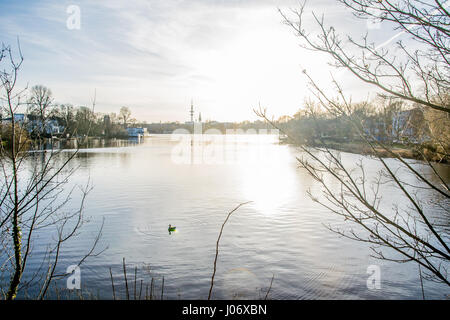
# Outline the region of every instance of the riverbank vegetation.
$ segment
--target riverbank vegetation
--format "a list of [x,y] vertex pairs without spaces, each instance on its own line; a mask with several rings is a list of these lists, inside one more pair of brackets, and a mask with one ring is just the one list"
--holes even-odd
[[349,125],[349,119],[357,119],[361,123],[363,134],[389,147],[390,151],[403,157],[423,160],[424,156],[428,161],[448,163],[450,159],[448,155],[450,148],[450,118],[446,115],[442,116],[439,111],[415,105],[409,106],[404,102],[393,99],[376,99],[375,101],[352,104],[346,114],[341,113],[336,114],[333,110],[321,107],[320,103],[306,100],[304,108],[291,117],[285,116],[278,119],[277,125],[298,142],[313,147],[326,147],[347,152],[372,155],[376,153],[384,157],[392,157],[389,152],[380,147],[373,149],[361,138],[359,129]]
[[26,135],[29,140],[38,140],[50,138],[57,138],[61,139],[85,137],[118,138],[126,139],[129,135],[126,129],[130,126],[134,126],[138,121],[131,117],[131,111],[129,107],[122,107],[117,115],[115,112],[107,113],[95,112],[95,106],[91,107],[57,103],[54,100],[51,89],[42,85],[36,85],[27,90],[22,91],[22,98],[26,102],[20,102],[20,108],[23,112],[19,112],[19,107],[12,116],[9,110],[3,108],[0,113],[1,133],[5,142],[12,135],[8,134],[13,119],[23,131],[21,134]]
[[[41,140],[53,130],[52,115],[57,109],[52,107],[51,91],[41,86],[34,87],[30,90],[18,88],[17,81],[23,60],[19,44],[16,52],[9,46],[3,44],[0,48],[0,91],[1,113],[8,117],[2,119],[0,142],[0,164],[1,168],[0,201],[0,299],[12,300],[19,296],[37,299],[46,299],[55,280],[67,277],[75,269],[61,269],[59,263],[66,244],[78,237],[87,219],[83,214],[85,199],[92,187],[88,180],[85,185],[69,185],[69,180],[75,169],[68,165],[78,152],[77,148],[70,154],[64,154],[57,150],[39,154],[29,152],[29,145],[34,140]],[[86,253],[81,253],[79,259],[72,267],[81,265],[88,257],[98,254],[95,250],[101,234],[102,226]],[[29,268],[28,262],[35,253],[36,246],[42,265],[35,270]],[[79,208],[71,209],[66,206],[78,190],[80,194]],[[32,117],[27,121],[24,114],[18,114],[19,109],[23,107],[25,101]],[[89,116],[85,128],[87,137],[90,131]],[[94,97],[92,109],[96,106]]]

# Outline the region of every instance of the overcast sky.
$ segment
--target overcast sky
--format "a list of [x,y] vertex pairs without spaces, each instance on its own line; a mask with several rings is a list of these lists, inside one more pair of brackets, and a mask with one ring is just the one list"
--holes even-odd
[[[20,86],[42,84],[52,89],[56,102],[77,105],[88,105],[97,90],[97,112],[118,112],[122,105],[130,107],[135,118],[149,122],[188,120],[190,101],[192,97],[196,111],[201,111],[203,120],[238,121],[255,119],[252,109],[260,102],[275,116],[291,115],[301,108],[304,99],[310,96],[302,70],[306,69],[326,85],[332,71],[326,63],[326,56],[304,50],[291,29],[283,24],[277,9],[298,8],[298,2],[293,0],[139,0],[71,1],[0,1],[0,41],[14,46],[18,35],[25,60],[20,77]],[[355,18],[334,0],[316,0],[308,2],[307,17],[313,11],[325,14],[325,19],[339,31],[361,36],[368,30],[375,42],[382,43],[395,33],[386,26],[376,29],[369,28],[366,22]],[[344,73],[338,73],[337,78],[345,81],[346,91],[356,99],[366,98],[369,90]],[[66,11],[71,4],[80,8],[80,29],[68,29],[66,20],[72,16]]]

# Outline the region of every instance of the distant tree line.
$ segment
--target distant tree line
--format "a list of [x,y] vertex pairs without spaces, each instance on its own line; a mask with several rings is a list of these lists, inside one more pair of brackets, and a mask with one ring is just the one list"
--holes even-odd
[[83,136],[87,135],[96,137],[115,138],[127,138],[128,134],[126,128],[130,123],[126,121],[129,113],[131,113],[127,107],[122,107],[119,115],[112,113],[107,114],[103,113],[95,112],[88,107],[84,106],[75,107],[69,104],[61,104],[54,107],[50,116],[51,119],[57,120],[66,128],[65,132],[70,136]]
[[[250,133],[254,130],[256,130],[263,129],[272,129],[266,122],[259,120],[253,122],[249,121],[237,122],[228,122],[208,121],[202,122],[202,131],[205,132],[208,130],[213,129],[220,131],[220,133],[225,134],[231,130],[235,130],[237,134],[238,133]],[[160,122],[158,123],[137,123],[136,126],[147,128],[148,133],[157,134],[169,134],[173,132],[178,129],[183,129],[189,132],[193,131],[193,123],[167,122]]]
[[[71,104],[65,104],[55,103],[51,90],[44,86],[40,85],[36,85],[32,87],[25,103],[26,107],[26,118],[29,138],[33,139],[58,135],[64,137],[80,137],[89,136],[111,138],[128,138],[126,127],[136,124],[137,120],[131,117],[131,111],[129,107],[121,107],[119,114],[113,113],[105,113],[97,112],[92,108],[85,106],[74,106]],[[1,114],[3,130],[7,130],[7,126],[11,126],[10,121],[6,121],[11,117],[8,113]],[[62,128],[55,134],[51,129],[56,126]],[[15,116],[17,122],[19,118]]]
[[403,101],[396,99],[381,99],[370,102],[355,103],[348,114],[338,114],[329,109],[321,108],[320,104],[308,100],[302,109],[292,116],[282,116],[277,121],[278,125],[297,141],[312,146],[318,147],[325,144],[337,146],[347,143],[364,142],[357,128],[349,125],[349,118],[359,119],[363,125],[365,135],[383,143],[416,149],[420,149],[421,153],[425,152],[431,160],[446,162],[450,160],[446,151],[450,148],[450,117],[446,115],[442,116],[439,111],[428,108],[424,108],[419,105],[408,105]]

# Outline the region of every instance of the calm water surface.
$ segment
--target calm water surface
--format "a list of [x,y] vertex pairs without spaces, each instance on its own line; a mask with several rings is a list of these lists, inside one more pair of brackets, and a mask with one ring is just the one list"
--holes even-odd
[[[134,279],[134,267],[138,268],[138,292],[141,279],[144,287],[154,277],[155,291],[159,291],[164,276],[164,297],[170,299],[207,299],[218,233],[227,213],[242,202],[253,201],[234,213],[226,226],[222,237],[213,297],[217,299],[263,299],[273,275],[274,279],[269,298],[274,299],[421,299],[418,265],[414,264],[396,264],[372,259],[367,245],[340,237],[327,229],[325,225],[348,227],[346,223],[310,199],[305,192],[310,189],[313,194],[320,195],[320,187],[305,171],[298,168],[295,158],[299,153],[294,147],[279,144],[272,138],[240,136],[224,143],[221,139],[195,147],[194,155],[187,159],[179,156],[183,151],[170,135],[154,135],[132,146],[82,149],[70,166],[79,168],[71,179],[72,183],[85,184],[89,178],[93,188],[86,201],[85,213],[91,220],[76,239],[65,246],[60,266],[62,271],[87,251],[104,218],[104,228],[98,249],[109,248],[100,255],[89,259],[81,268],[83,289],[97,297],[108,299],[112,298],[111,282],[109,272],[111,266],[118,294],[124,293],[122,259],[126,257],[129,279]],[[381,271],[381,290],[369,290],[366,283],[369,276],[366,269],[371,265],[378,265]],[[425,294],[427,298],[442,299],[450,293],[446,286],[425,282]],[[202,147],[219,144],[223,153],[217,158],[206,157],[208,150]],[[399,197],[386,188],[383,195],[387,206],[399,201]],[[365,158],[368,174],[372,175],[381,168],[376,161]],[[343,161],[351,167],[363,156],[343,153]],[[36,270],[39,260],[39,247],[29,267]],[[168,224],[176,225],[177,233],[168,234]],[[70,205],[75,207],[79,200],[75,194]]]

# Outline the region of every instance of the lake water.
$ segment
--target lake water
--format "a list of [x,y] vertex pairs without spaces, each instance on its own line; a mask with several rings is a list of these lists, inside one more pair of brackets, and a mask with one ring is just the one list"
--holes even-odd
[[[422,299],[417,263],[399,264],[373,259],[368,245],[343,238],[328,230],[325,225],[348,227],[348,223],[311,200],[306,191],[320,196],[320,186],[303,170],[299,168],[295,158],[300,152],[291,146],[278,144],[274,136],[236,136],[224,141],[223,136],[211,136],[208,141],[187,147],[169,135],[154,135],[139,142],[119,147],[99,147],[81,150],[69,166],[78,167],[70,182],[84,184],[89,180],[93,187],[86,200],[85,215],[91,217],[90,223],[84,226],[80,235],[64,247],[59,267],[62,271],[87,251],[104,218],[104,227],[98,249],[109,247],[101,255],[89,258],[81,267],[81,281],[84,292],[90,292],[94,297],[112,299],[112,293],[109,267],[112,271],[117,295],[124,299],[122,259],[126,259],[130,291],[134,291],[134,268],[137,267],[138,292],[141,279],[144,287],[154,279],[154,291],[159,298],[163,278],[165,299],[206,299],[208,295],[218,233],[227,213],[241,203],[252,200],[235,212],[226,225],[221,239],[213,297],[217,299],[263,299],[273,278],[269,299]],[[425,281],[425,296],[429,299],[444,299],[450,292],[447,286]],[[352,167],[358,159],[363,158],[370,176],[380,169],[379,162],[354,154],[342,153],[343,161]],[[380,289],[367,288],[368,268],[373,265],[380,267]],[[387,187],[383,194],[387,206],[401,199]],[[38,267],[43,249],[36,247],[35,254],[29,264],[30,271]],[[79,203],[79,195],[75,194],[69,206],[76,207]],[[168,234],[168,224],[177,226],[177,232]]]

